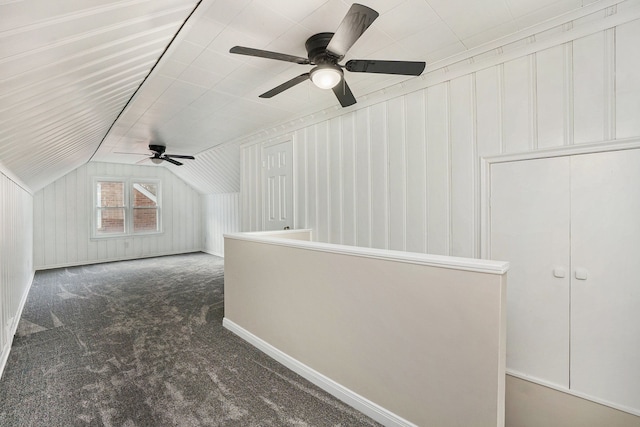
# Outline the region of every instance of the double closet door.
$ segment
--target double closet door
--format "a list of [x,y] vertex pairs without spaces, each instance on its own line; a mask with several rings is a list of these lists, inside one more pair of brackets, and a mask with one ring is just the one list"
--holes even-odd
[[640,415],[640,149],[607,152],[490,164],[490,258],[510,261],[507,291],[507,371]]

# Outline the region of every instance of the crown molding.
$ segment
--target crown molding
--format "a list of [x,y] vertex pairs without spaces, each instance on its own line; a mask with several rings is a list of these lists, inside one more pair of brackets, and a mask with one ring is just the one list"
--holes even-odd
[[238,138],[230,142],[242,147],[261,143],[269,143],[276,139],[305,127],[356,111],[387,100],[420,90],[499,64],[590,35],[599,31],[603,31],[640,18],[640,0],[601,0],[570,13],[564,14],[539,24],[428,65],[424,73],[420,76],[359,97],[357,104],[346,108],[335,106],[310,114],[298,117]]

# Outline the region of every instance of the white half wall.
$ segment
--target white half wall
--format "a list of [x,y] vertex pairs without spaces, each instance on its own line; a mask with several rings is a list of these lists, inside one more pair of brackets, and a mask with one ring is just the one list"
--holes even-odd
[[374,103],[362,100],[352,109],[330,111],[290,123],[245,142],[241,150],[241,227],[243,231],[262,231],[261,147],[287,135],[294,140],[294,228],[313,228],[315,241],[397,250],[480,258],[480,161],[482,157],[508,153],[532,152],[541,149],[635,137],[640,135],[640,58],[637,52],[640,29],[638,2],[626,2],[557,26],[431,72],[406,84],[412,91],[403,88],[388,91],[388,99]]
[[229,193],[227,194],[212,194],[202,196],[202,213],[204,237],[204,251],[213,255],[224,257],[224,234],[229,233],[234,233],[240,231],[239,226],[240,221],[239,204],[240,193]]
[[[165,167],[143,166],[93,162],[89,162],[40,190],[34,194],[33,208],[34,262],[36,269],[52,268],[75,265],[199,251],[203,248],[201,195]],[[92,194],[92,179],[94,177],[131,177],[157,179],[161,180],[162,196],[161,209],[163,232],[159,234],[135,235],[120,237],[91,239]]]
[[10,178],[0,172],[0,377],[4,369],[22,310],[34,276],[33,259],[33,198],[30,193]]

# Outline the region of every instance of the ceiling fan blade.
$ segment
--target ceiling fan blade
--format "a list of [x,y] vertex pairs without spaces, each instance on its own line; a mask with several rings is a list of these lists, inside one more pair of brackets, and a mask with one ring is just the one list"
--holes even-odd
[[159,158],[166,161],[167,161],[175,165],[180,166],[184,164],[180,162],[168,157],[164,156]]
[[240,46],[235,46],[230,49],[230,53],[259,57],[270,59],[285,61],[300,64],[310,64],[310,61],[306,58],[285,54]]
[[132,155],[136,155],[149,156],[149,153],[142,153],[124,152],[113,152],[113,154],[119,154]]
[[354,72],[377,73],[418,76],[424,71],[426,64],[425,62],[404,61],[392,61],[370,60],[350,60],[345,64],[345,68],[349,71]]
[[195,160],[195,157],[190,155],[180,155],[168,154],[164,154],[165,157],[178,158],[184,159],[188,159]]
[[349,10],[331,39],[326,49],[332,55],[340,59],[344,57],[348,51],[379,15],[376,11],[366,6],[360,4],[354,3]]
[[258,97],[265,98],[270,98],[308,79],[310,74],[311,73],[304,73],[262,94]]
[[344,78],[334,88],[333,86],[333,91],[342,106],[343,107],[347,107],[352,105],[356,103],[356,100],[354,96]]
[[136,162],[135,164],[142,164],[147,162],[153,157],[146,157]]

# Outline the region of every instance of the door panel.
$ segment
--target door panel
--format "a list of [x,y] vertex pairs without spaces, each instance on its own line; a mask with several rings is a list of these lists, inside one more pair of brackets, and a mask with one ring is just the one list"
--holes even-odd
[[[640,279],[636,269],[640,267],[640,149],[573,156],[572,161],[572,180],[571,199],[572,209],[571,240],[572,262],[571,307],[571,389],[610,402],[640,411]],[[580,275],[581,279],[576,279],[576,272]]]
[[292,141],[283,143],[268,147],[264,149],[264,155],[265,163],[264,167],[265,179],[264,197],[265,203],[264,220],[265,226],[265,230],[281,230],[285,227],[294,227],[293,220],[293,187],[292,183],[293,171],[293,154]]
[[570,192],[570,159],[566,157],[491,164],[491,186],[490,259],[510,261],[507,290],[507,369],[546,382],[567,388],[569,384],[569,344]]

